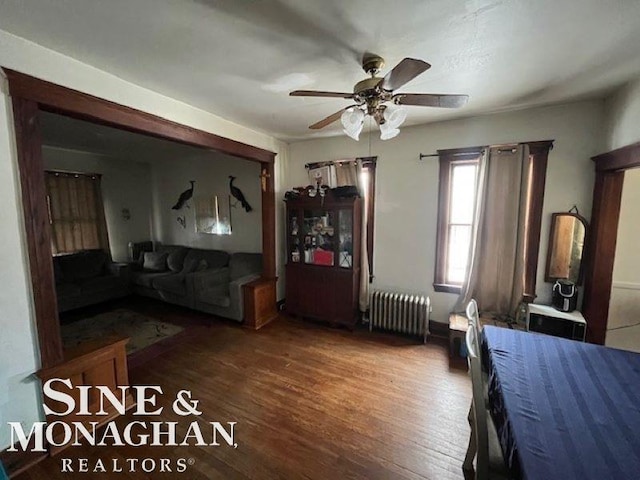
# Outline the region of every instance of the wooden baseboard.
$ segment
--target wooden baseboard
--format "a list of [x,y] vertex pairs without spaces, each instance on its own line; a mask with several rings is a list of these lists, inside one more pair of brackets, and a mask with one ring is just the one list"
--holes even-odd
[[32,437],[27,449],[23,452],[18,444],[17,451],[8,451],[8,448],[0,452],[0,461],[9,477],[10,478],[14,478],[41,461],[45,459],[49,456],[49,452],[34,452],[35,445]]

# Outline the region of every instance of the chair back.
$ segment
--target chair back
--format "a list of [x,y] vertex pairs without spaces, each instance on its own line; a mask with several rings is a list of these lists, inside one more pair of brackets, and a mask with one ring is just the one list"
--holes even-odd
[[487,418],[487,407],[485,401],[481,366],[479,354],[480,352],[478,328],[470,324],[465,336],[467,351],[467,357],[470,375],[472,382],[472,389],[473,401],[472,401],[474,428],[477,449],[476,466],[476,480],[482,480],[488,478],[489,468],[489,452]]

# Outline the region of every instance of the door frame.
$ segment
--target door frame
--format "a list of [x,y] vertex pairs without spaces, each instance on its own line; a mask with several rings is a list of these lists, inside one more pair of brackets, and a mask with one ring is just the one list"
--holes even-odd
[[583,313],[587,323],[587,340],[592,343],[605,344],[611,293],[613,281],[613,272],[625,170],[640,167],[640,141],[591,158],[595,163],[596,175],[593,194],[593,203],[589,239],[586,254],[585,285],[583,305]]
[[[261,172],[263,279],[275,283],[276,279],[275,190],[274,186],[275,160],[276,153],[174,122],[152,114],[138,110],[8,69],[1,67],[7,77],[12,105],[29,264],[33,289],[34,307],[42,368],[48,368],[63,362],[63,351],[58,314],[50,243],[51,233],[46,202],[46,193],[39,112],[44,111],[62,114],[75,118],[193,146],[203,147],[259,163]],[[272,300],[275,308],[276,296]]]

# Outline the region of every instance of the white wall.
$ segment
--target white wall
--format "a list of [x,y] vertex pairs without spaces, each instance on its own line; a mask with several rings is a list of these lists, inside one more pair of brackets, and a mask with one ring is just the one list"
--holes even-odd
[[590,157],[602,150],[602,102],[592,101],[491,115],[406,128],[394,139],[382,142],[374,132],[370,153],[366,132],[358,143],[345,136],[294,143],[290,145],[290,158],[286,181],[288,187],[308,184],[304,163],[358,156],[378,155],[374,248],[374,284],[376,288],[428,294],[432,297],[434,321],[445,322],[456,300],[456,295],[434,292],[432,288],[435,256],[438,179],[438,161],[435,157],[419,161],[419,153],[435,153],[437,149],[538,140],[555,139],[555,145],[549,157],[537,281],[538,303],[549,302],[551,285],[543,282],[551,213],[568,210],[575,204],[586,218],[590,217],[594,172]]
[[625,173],[615,257],[612,288],[607,329],[606,345],[621,348],[640,351],[640,327],[633,328],[629,326],[637,324],[640,319],[640,255],[637,244],[640,237],[640,175],[640,169],[632,169]]
[[[7,89],[3,81],[0,98],[0,196],[3,200],[0,215],[3,227],[0,235],[3,247],[0,256],[4,289],[0,293],[0,321],[3,346],[0,350],[0,402],[2,421],[0,432],[0,450],[8,446],[6,421],[23,421],[28,424],[40,418],[39,397],[32,374],[37,368],[37,352],[28,267],[25,250],[25,238],[19,192],[16,153],[10,142],[15,138]],[[115,76],[56,52],[0,30],[0,66],[5,67],[187,125],[275,152],[286,158],[287,145],[277,139],[230,122],[207,112],[123,80]],[[282,196],[281,180],[282,166],[277,165],[275,182],[278,199]],[[279,211],[276,224],[281,229],[283,215]],[[283,257],[280,247],[277,259],[280,271]]]
[[640,79],[638,79],[627,84],[606,100],[605,105],[605,112],[606,120],[605,124],[606,138],[606,151],[618,148],[640,141]]
[[[152,199],[151,184],[151,169],[150,164],[115,158],[109,156],[45,146],[43,150],[44,168],[102,174],[101,186],[109,237],[110,251],[115,262],[128,262],[128,243],[151,240]],[[124,208],[129,209],[131,216],[129,220],[123,219],[122,212]]]
[[[167,244],[177,244],[200,248],[219,249],[231,252],[262,252],[262,232],[260,172],[259,164],[214,152],[204,152],[186,158],[157,160],[152,163],[154,224],[154,240]],[[253,211],[245,212],[238,203],[235,208],[231,208],[232,228],[232,235],[215,235],[195,233],[195,204],[189,201],[191,208],[184,208],[178,212],[171,209],[182,192],[190,187],[189,180],[195,180],[194,196],[229,196],[229,174],[237,177],[233,184],[242,190]],[[176,219],[183,214],[186,218],[186,228],[182,228]]]

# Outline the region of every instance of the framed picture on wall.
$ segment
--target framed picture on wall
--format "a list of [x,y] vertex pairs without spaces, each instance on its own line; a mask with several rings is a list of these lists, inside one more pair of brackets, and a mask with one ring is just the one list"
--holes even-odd
[[197,233],[220,235],[231,235],[232,231],[231,216],[230,199],[229,195],[211,195],[209,196],[200,196],[195,199],[195,224]]

